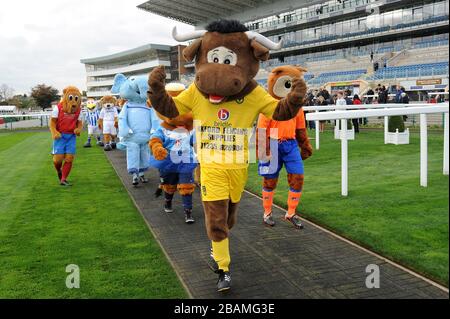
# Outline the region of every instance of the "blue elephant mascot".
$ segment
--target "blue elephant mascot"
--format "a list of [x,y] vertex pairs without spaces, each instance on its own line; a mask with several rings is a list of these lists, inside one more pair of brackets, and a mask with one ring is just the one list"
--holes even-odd
[[126,150],[127,156],[127,167],[128,173],[132,175],[132,183],[135,187],[140,183],[147,183],[148,179],[145,178],[144,173],[149,167],[150,151],[148,144],[151,135],[160,125],[160,121],[153,109],[147,105],[147,92],[149,89],[147,76],[132,76],[128,78],[122,74],[117,74],[114,79],[114,84],[111,90],[112,94],[118,94],[127,101],[124,105],[119,115],[119,134],[120,141],[117,145],[117,149]]

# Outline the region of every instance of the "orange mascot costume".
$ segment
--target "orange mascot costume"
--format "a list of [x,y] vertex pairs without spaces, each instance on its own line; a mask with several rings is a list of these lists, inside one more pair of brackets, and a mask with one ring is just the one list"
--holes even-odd
[[[312,155],[312,148],[309,142],[303,110],[299,109],[296,117],[287,121],[277,121],[260,114],[258,122],[258,130],[265,135],[266,140],[265,144],[256,143],[258,146],[265,145],[265,148],[258,147],[257,155],[259,159],[258,172],[263,178],[263,198],[264,216],[263,220],[266,225],[271,226],[275,225],[272,215],[272,209],[274,192],[277,185],[279,173],[284,164],[288,174],[288,183],[290,188],[288,196],[288,213],[283,217],[297,228],[303,228],[300,218],[295,213],[301,197],[302,193],[304,178],[303,161]],[[272,70],[268,79],[268,91],[275,99],[281,99],[287,96],[291,90],[293,79],[301,77],[307,70],[301,67],[295,66],[281,66]],[[258,138],[262,135],[258,133]]]

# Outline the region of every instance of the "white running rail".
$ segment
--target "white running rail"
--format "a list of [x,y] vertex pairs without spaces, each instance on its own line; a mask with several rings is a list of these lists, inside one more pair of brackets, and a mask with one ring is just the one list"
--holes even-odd
[[342,178],[341,192],[342,196],[348,196],[348,155],[347,124],[347,120],[356,118],[371,117],[409,115],[420,114],[420,186],[427,187],[428,183],[427,171],[428,157],[427,152],[428,148],[427,133],[427,114],[440,113],[444,113],[444,118],[443,175],[449,175],[449,103],[442,103],[440,104],[414,104],[409,107],[395,107],[379,109],[375,108],[362,110],[340,110],[328,112],[322,112],[310,113],[306,115],[306,120],[312,121],[331,120],[341,120],[342,129],[341,138],[341,180]]

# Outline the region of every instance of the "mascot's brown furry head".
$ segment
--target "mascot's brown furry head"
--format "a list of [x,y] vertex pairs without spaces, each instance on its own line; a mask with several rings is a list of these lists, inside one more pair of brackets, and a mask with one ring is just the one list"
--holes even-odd
[[77,112],[81,107],[82,97],[81,93],[77,87],[73,86],[69,86],[63,89],[63,95],[61,100],[62,106],[63,111],[66,113],[71,113],[73,114]]
[[104,96],[100,101],[100,105],[103,107],[108,109],[113,107],[117,105],[117,99],[115,97],[111,96]]
[[287,65],[285,66],[280,66],[273,69],[269,75],[268,80],[268,91],[270,95],[277,99],[281,99],[287,96],[291,90],[292,84],[292,80],[295,78],[301,78],[308,70],[300,66],[295,66]]
[[196,72],[195,83],[197,87],[203,94],[207,95],[212,103],[220,103],[227,97],[243,96],[251,91],[256,85],[253,79],[258,72],[260,62],[269,59],[269,49],[276,49],[281,47],[281,43],[274,43],[260,34],[250,31],[238,21],[232,20],[219,20],[208,25],[205,30],[182,35],[177,34],[176,27],[173,31],[173,37],[178,41],[196,40],[183,51],[184,58],[188,61],[195,60]]

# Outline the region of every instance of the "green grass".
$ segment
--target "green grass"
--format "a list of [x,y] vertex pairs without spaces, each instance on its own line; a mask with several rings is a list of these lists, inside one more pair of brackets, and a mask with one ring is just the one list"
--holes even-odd
[[[80,146],[86,138],[78,139],[78,153],[70,179],[75,185],[70,188],[63,188],[58,184],[51,157],[51,142],[49,133],[0,133],[0,298],[187,298],[186,293],[160,248],[152,236],[111,166],[100,148],[84,149]],[[68,264],[77,264],[80,269],[80,289],[67,289],[65,285],[66,275],[65,269]]]
[[[411,134],[411,145],[384,145],[383,132],[363,131],[353,141],[349,141],[349,197],[344,199],[340,194],[340,141],[334,140],[331,131],[321,135],[321,149],[315,152],[311,158],[305,161],[305,184],[303,198],[298,210],[301,215],[389,258],[415,270],[448,286],[449,258],[449,195],[449,177],[442,174],[443,148],[443,134],[429,134],[429,153],[428,188],[419,187],[419,134]],[[276,204],[286,207],[287,190],[286,175],[283,169],[275,199]],[[261,179],[257,174],[256,164],[251,164],[247,189],[260,195]]]

